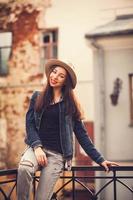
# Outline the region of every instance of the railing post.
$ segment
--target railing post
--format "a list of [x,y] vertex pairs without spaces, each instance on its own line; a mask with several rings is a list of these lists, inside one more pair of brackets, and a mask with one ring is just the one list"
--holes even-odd
[[114,196],[114,200],[117,200],[117,196],[116,183],[116,172],[117,171],[113,170],[113,182]]
[[36,178],[34,173],[33,182],[33,199],[35,199],[36,187]]
[[75,200],[75,172],[73,168],[72,171],[72,199]]

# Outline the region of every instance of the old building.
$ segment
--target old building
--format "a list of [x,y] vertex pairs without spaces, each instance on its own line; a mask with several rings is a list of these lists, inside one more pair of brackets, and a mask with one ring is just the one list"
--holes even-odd
[[28,105],[29,99],[33,91],[33,90],[41,88],[41,83],[43,76],[41,69],[41,64],[40,53],[41,49],[40,44],[40,29],[45,27],[44,21],[44,17],[46,8],[50,5],[50,1],[29,1],[31,0],[19,2],[15,1],[7,1],[0,3],[0,67],[0,141],[2,145],[0,147],[0,168],[9,168],[16,167],[20,153],[24,147],[23,141],[25,133],[25,113]]

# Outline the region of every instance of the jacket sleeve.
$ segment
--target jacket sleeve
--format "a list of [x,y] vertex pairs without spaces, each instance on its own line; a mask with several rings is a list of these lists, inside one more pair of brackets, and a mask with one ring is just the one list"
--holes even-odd
[[91,140],[87,133],[86,129],[82,121],[80,120],[75,120],[74,127],[74,132],[77,139],[79,143],[87,154],[87,155],[91,157],[91,159],[95,161],[97,164],[101,164],[104,160],[103,156],[98,152]]
[[35,124],[34,112],[34,108],[36,97],[38,96],[39,92],[37,91],[35,92],[34,92],[31,98],[29,108],[26,114],[26,136],[25,140],[26,144],[27,144],[33,148],[37,146],[42,146],[41,141],[38,134],[38,131]]

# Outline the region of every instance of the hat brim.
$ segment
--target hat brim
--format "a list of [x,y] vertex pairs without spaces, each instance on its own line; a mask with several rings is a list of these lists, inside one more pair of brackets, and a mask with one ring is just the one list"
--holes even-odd
[[72,88],[74,89],[77,83],[77,79],[76,75],[74,71],[70,65],[65,63],[66,62],[63,62],[57,59],[49,59],[46,64],[45,67],[45,73],[48,79],[50,73],[51,73],[52,70],[54,66],[59,66],[64,68],[68,73],[71,79],[72,83]]

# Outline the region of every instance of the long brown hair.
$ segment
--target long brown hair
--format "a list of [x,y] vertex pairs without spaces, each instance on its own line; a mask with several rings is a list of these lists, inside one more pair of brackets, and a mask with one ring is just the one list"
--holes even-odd
[[[71,115],[75,118],[77,119],[81,119],[83,118],[83,114],[81,110],[81,108],[79,102],[78,102],[76,97],[72,88],[72,84],[71,79],[68,73],[67,74],[65,84],[62,88],[63,100],[65,104],[65,110],[66,114],[70,114]],[[35,109],[36,111],[40,111],[43,107],[45,111],[53,100],[54,96],[53,95],[53,89],[50,85],[48,79],[46,85],[43,89],[43,90],[37,98],[36,101],[35,105]]]

